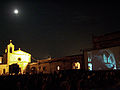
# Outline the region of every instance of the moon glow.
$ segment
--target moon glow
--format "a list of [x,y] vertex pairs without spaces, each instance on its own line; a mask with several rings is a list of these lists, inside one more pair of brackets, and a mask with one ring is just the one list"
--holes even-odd
[[14,11],[14,14],[18,14],[19,12],[16,8]]

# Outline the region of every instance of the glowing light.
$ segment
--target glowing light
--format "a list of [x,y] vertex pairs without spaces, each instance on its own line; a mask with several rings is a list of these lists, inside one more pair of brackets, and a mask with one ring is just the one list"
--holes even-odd
[[80,63],[79,62],[75,62],[73,66],[73,69],[80,69]]
[[57,70],[60,70],[60,66],[57,66]]
[[92,61],[88,56],[88,62],[91,62]]
[[14,14],[18,14],[19,12],[16,8],[14,11]]
[[2,63],[2,57],[0,57],[0,63]]
[[88,69],[91,70],[92,70],[92,63],[88,63]]

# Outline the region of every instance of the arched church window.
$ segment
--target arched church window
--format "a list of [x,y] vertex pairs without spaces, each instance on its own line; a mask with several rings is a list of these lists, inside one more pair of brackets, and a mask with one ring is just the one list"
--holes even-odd
[[12,53],[12,47],[10,47],[10,53]]

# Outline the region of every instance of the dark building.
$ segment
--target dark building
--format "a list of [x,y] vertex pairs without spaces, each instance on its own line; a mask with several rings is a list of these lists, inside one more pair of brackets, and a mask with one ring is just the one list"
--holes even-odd
[[116,32],[108,33],[103,35],[97,36],[93,36],[93,48],[89,49],[86,49],[84,52],[85,69],[86,70],[120,70],[120,54],[119,56],[120,52],[120,31],[118,31]]
[[81,55],[77,55],[67,56],[59,58],[55,58],[51,59],[51,58],[41,60],[37,60],[39,61],[35,63],[31,63],[30,66],[30,72],[33,68],[37,68],[34,70],[38,70],[35,72],[39,73],[43,72],[41,73],[53,73],[58,71],[67,70],[77,69],[82,70],[84,69],[84,58],[82,53]]
[[[81,51],[79,55],[75,55],[67,56],[59,58],[55,58],[51,59],[51,58],[41,60],[37,60],[37,62],[33,63],[31,63],[29,68],[32,73],[41,73],[39,72],[46,73],[53,73],[58,71],[67,70],[77,69],[84,70],[104,70],[102,69],[108,70],[119,69],[120,67],[118,64],[119,59],[120,45],[120,32],[112,32],[114,33],[110,33],[99,36],[93,36],[93,48],[88,49],[80,50]],[[104,68],[103,66],[104,64]]]
[[93,36],[93,48],[96,49],[106,48],[110,47],[119,46],[120,44],[120,31],[117,32],[109,33],[103,35],[97,36]]

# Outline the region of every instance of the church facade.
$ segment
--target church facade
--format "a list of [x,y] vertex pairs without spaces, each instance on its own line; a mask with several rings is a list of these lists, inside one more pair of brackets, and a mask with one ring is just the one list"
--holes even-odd
[[6,74],[10,74],[10,73],[15,71],[16,69],[16,67],[14,67],[15,65],[18,66],[19,70],[18,69],[18,73],[21,73],[22,74],[26,72],[26,68],[29,62],[30,64],[31,60],[31,54],[27,53],[23,51],[19,48],[18,50],[15,50],[15,46],[13,45],[11,40],[10,39],[10,44],[6,46],[8,47],[5,49],[5,55],[4,53],[3,57],[0,58],[0,75]]

